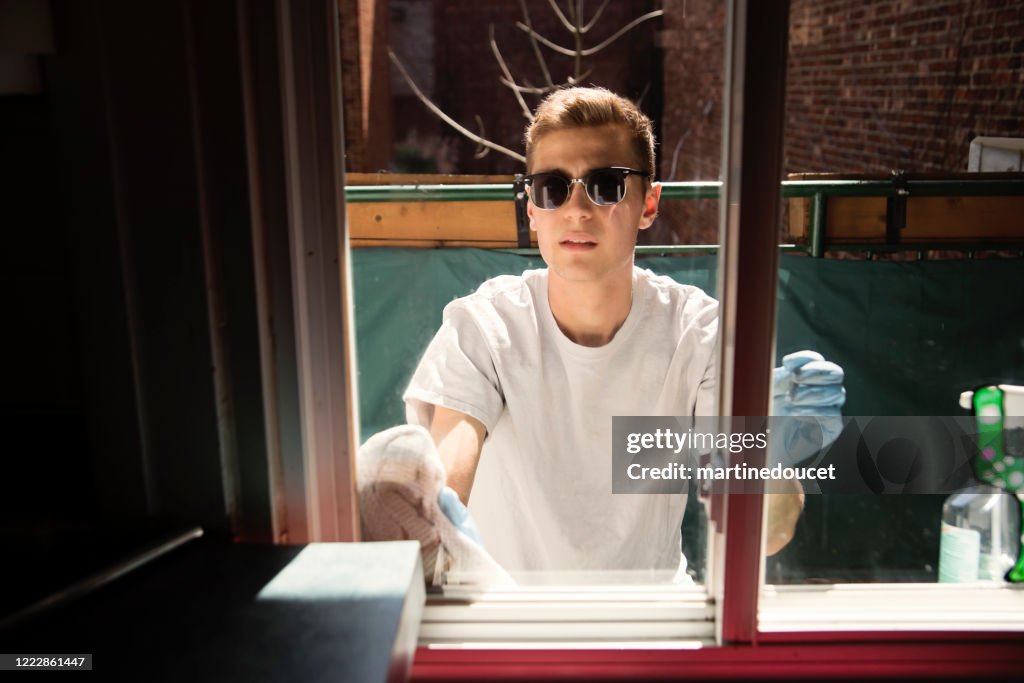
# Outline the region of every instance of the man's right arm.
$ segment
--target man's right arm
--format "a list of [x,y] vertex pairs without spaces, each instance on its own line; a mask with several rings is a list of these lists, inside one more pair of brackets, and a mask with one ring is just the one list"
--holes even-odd
[[479,461],[481,450],[486,434],[486,428],[479,420],[463,413],[441,406],[435,406],[430,425],[431,435],[437,447],[447,474],[447,485],[455,491],[463,503],[468,505],[469,498]]

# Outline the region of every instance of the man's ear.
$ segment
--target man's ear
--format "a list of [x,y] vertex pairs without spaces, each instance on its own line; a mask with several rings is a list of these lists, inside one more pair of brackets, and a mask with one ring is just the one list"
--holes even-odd
[[533,203],[527,195],[526,202],[527,214],[529,221],[529,226],[530,230],[536,232],[536,229],[534,221],[534,207]]
[[643,210],[640,220],[639,229],[644,230],[650,227],[657,216],[662,188],[660,182],[652,182],[650,187],[645,194]]

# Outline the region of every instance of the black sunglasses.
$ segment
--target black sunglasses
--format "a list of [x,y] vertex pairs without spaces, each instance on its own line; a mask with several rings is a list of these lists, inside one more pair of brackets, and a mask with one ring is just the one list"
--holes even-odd
[[582,184],[588,197],[595,205],[602,206],[614,205],[622,201],[626,193],[626,179],[630,174],[646,178],[651,175],[643,171],[626,167],[608,167],[592,170],[581,178],[570,178],[561,173],[538,173],[525,176],[525,185],[530,188],[529,194],[533,205],[540,209],[553,210],[563,206],[570,196],[572,185],[578,182]]

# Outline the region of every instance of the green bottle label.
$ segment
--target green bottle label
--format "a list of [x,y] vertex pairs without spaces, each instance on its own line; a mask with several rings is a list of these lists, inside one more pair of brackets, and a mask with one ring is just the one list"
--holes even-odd
[[1006,475],[1007,459],[1003,449],[1003,393],[997,386],[988,386],[976,389],[972,399],[975,421],[978,432],[978,447],[979,451],[974,463],[975,476],[982,482],[1006,488]]

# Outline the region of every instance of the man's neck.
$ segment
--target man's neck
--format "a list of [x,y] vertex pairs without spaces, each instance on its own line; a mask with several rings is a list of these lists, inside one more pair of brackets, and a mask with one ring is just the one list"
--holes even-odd
[[587,282],[577,282],[565,280],[549,270],[548,289],[548,300],[552,313],[559,328],[570,340],[582,346],[599,347],[609,343],[628,317],[632,302],[632,268],[599,281]]

